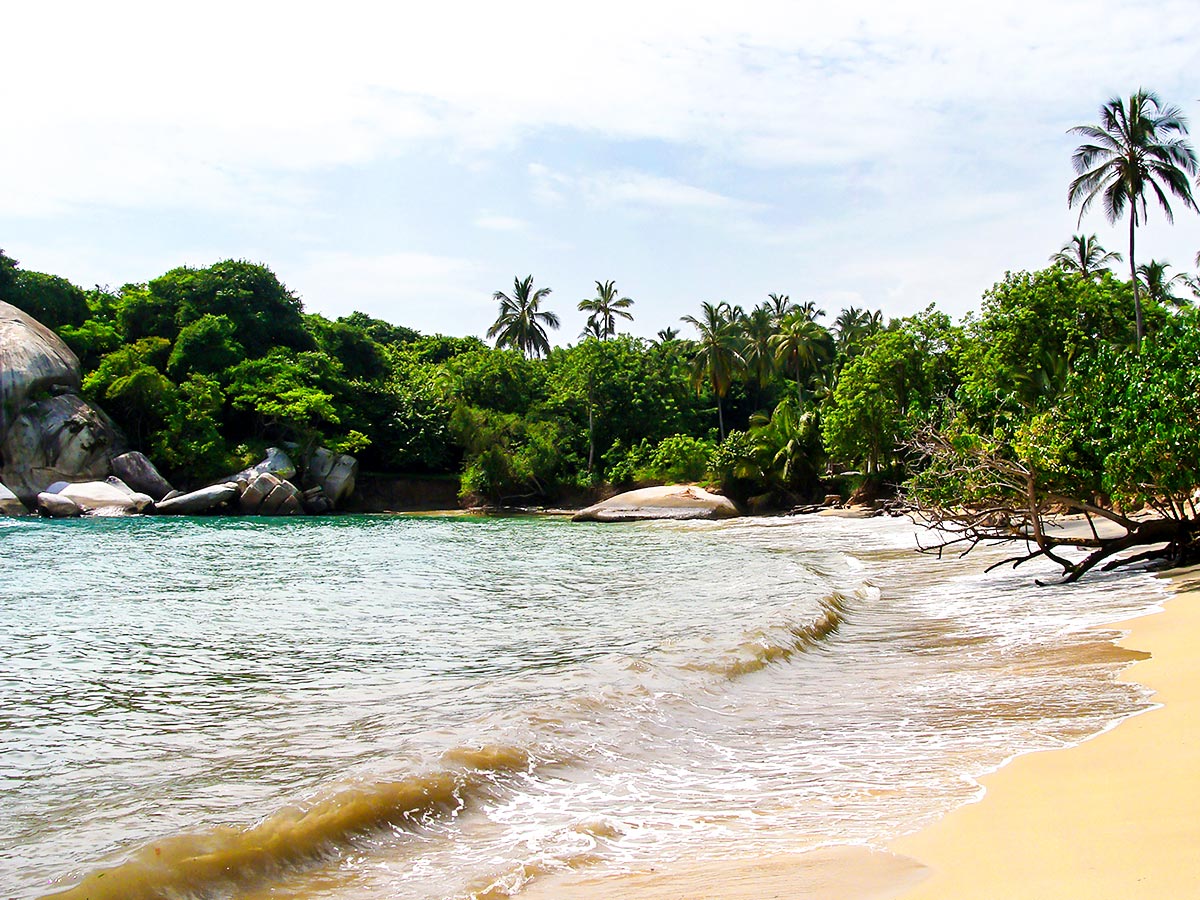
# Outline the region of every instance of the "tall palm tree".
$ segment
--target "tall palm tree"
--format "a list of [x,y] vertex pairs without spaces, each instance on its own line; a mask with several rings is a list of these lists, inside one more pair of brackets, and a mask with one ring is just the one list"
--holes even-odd
[[826,316],[825,310],[817,308],[814,301],[809,300],[794,306],[793,308],[801,312],[808,321],[813,322],[817,319]]
[[551,288],[532,289],[533,276],[529,275],[524,279],[514,278],[514,292],[512,298],[499,290],[492,297],[500,303],[499,315],[487,333],[487,338],[496,338],[496,348],[511,347],[529,356],[549,355],[550,348],[545,327],[557,329],[561,323],[554,313],[539,310],[540,303],[551,293]]
[[735,375],[745,368],[745,361],[741,353],[739,338],[735,331],[735,317],[733,308],[725,301],[716,305],[703,301],[701,319],[688,315],[681,320],[694,326],[700,334],[696,354],[692,361],[692,381],[698,392],[706,380],[716,395],[720,438],[724,441],[725,431],[723,416],[722,399],[728,392]]
[[882,315],[880,311],[872,312],[852,306],[841,311],[834,323],[837,350],[846,358],[851,358],[858,353],[864,340],[882,328]]
[[611,338],[616,332],[616,317],[619,316],[632,322],[633,316],[627,309],[635,302],[627,297],[618,298],[614,280],[604,282],[596,281],[597,297],[581,300],[578,304],[578,310],[590,312],[589,323],[595,322],[601,339]]
[[1144,329],[1135,258],[1135,228],[1147,218],[1147,192],[1157,198],[1169,221],[1174,221],[1167,191],[1182,200],[1185,206],[1200,211],[1192,195],[1189,176],[1195,176],[1200,168],[1194,151],[1186,140],[1187,126],[1178,107],[1164,105],[1155,93],[1140,89],[1126,101],[1113,97],[1100,110],[1101,124],[1076,126],[1068,131],[1088,140],[1073,153],[1072,164],[1078,176],[1069,186],[1068,206],[1080,205],[1080,220],[1096,198],[1101,197],[1108,222],[1115,223],[1129,207],[1129,263],[1134,296],[1137,340],[1140,349]]
[[813,374],[822,363],[830,361],[833,356],[833,341],[827,330],[809,317],[809,312],[799,306],[789,314],[781,324],[779,333],[773,338],[776,359],[782,369],[790,369],[794,372],[797,383],[797,398],[802,406],[804,397],[805,370]]
[[768,293],[768,300],[771,312],[776,324],[782,321],[792,308],[790,298],[788,294]]
[[760,391],[765,388],[775,374],[776,366],[774,351],[771,340],[776,333],[776,326],[773,307],[766,302],[755,308],[740,321],[744,342],[743,355],[748,373],[755,381]]
[[1050,261],[1069,272],[1076,272],[1089,279],[1105,268],[1110,261],[1123,261],[1121,253],[1107,251],[1100,245],[1095,234],[1090,235],[1076,234],[1062,246],[1059,252],[1050,257]]
[[1142,280],[1142,285],[1148,298],[1161,305],[1182,308],[1187,306],[1187,301],[1177,296],[1173,289],[1176,284],[1190,285],[1186,273],[1178,273],[1173,276],[1168,277],[1165,271],[1171,267],[1168,263],[1152,260],[1148,263],[1138,266],[1137,271]]

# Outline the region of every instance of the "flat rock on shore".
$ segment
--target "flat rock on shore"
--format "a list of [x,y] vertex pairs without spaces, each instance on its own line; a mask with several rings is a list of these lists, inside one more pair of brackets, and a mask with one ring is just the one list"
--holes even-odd
[[622,493],[585,509],[574,515],[572,521],[591,521],[608,522],[663,519],[674,520],[715,519],[736,517],[742,514],[738,507],[728,498],[691,485],[668,485],[646,488]]

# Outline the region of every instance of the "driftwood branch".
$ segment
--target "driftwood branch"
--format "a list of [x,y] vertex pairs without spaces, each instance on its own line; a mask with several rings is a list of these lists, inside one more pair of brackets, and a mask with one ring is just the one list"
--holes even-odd
[[[1100,564],[1105,572],[1124,565],[1155,560],[1179,563],[1200,553],[1200,520],[1190,498],[1164,496],[1151,506],[1156,515],[1150,518],[1134,517],[1087,500],[1045,489],[1038,472],[1023,462],[1006,457],[985,446],[963,450],[933,430],[918,432],[911,447],[935,463],[937,472],[953,483],[969,485],[972,502],[953,506],[930,498],[930,492],[917,488],[906,496],[915,519],[932,528],[940,537],[936,543],[919,546],[920,551],[940,556],[952,548],[961,558],[981,544],[1024,544],[1026,550],[989,566],[988,571],[1010,565],[1014,568],[1037,558],[1049,559],[1063,570],[1063,582],[1074,582]],[[1083,528],[1062,528],[1058,516],[1066,513],[1082,514]],[[1064,551],[1083,551],[1083,558],[1070,558]],[[1104,522],[1104,529],[1097,528],[1097,521]]]

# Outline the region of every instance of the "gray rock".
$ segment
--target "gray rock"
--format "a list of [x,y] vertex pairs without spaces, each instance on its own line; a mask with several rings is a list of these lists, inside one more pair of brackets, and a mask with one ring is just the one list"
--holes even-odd
[[71,518],[80,516],[82,512],[81,508],[70,498],[57,494],[43,492],[36,495],[36,504],[38,509],[43,515],[53,518]]
[[230,503],[239,497],[239,489],[234,481],[207,487],[155,503],[154,509],[163,514],[196,515],[212,511],[221,505]]
[[50,393],[79,392],[81,379],[79,360],[58,336],[30,316],[8,303],[0,301],[0,438],[4,435],[16,417],[32,399]]
[[0,479],[24,502],[29,503],[50,485],[58,481],[72,482],[101,480],[110,474],[112,455],[126,450],[124,437],[108,417],[75,394],[62,394],[41,399],[26,405],[10,422],[7,432],[0,441],[0,458],[5,462],[0,471]]
[[307,488],[320,487],[324,494],[335,507],[340,505],[353,493],[358,470],[358,461],[349,455],[335,453],[325,448],[317,448],[308,459],[305,474],[304,483]]
[[279,478],[268,472],[264,472],[257,475],[242,491],[238,504],[240,511],[246,515],[253,515],[258,514],[264,500],[281,482]]
[[658,519],[682,520],[697,519],[717,519],[741,516],[741,511],[729,498],[711,493],[699,487],[686,485],[669,485],[641,489],[620,494],[580,511],[573,517],[573,521],[592,521],[607,522]]
[[244,480],[249,483],[260,474],[269,473],[283,480],[292,479],[296,474],[296,468],[290,456],[282,448],[272,447],[267,450],[267,457],[261,462],[231,476],[228,480],[233,481]]
[[262,516],[280,516],[295,515],[303,511],[299,491],[294,485],[287,481],[280,481],[265,498],[259,508],[258,514]]
[[13,492],[9,490],[6,486],[0,483],[0,516],[6,516],[11,517],[27,515],[29,511]]
[[122,483],[119,487],[106,481],[70,483],[52,496],[70,498],[84,513],[133,513],[143,511],[152,501],[145,495],[137,495]]
[[146,456],[137,450],[113,457],[112,462],[112,472],[136,491],[149,495],[156,501],[164,498],[173,488]]
[[305,512],[311,515],[324,515],[333,511],[334,505],[326,495],[321,487],[317,486],[304,491],[302,495],[302,502]]

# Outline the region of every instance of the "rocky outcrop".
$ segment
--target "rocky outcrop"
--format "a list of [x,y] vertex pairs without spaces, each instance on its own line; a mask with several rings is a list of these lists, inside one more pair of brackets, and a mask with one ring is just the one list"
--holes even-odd
[[353,492],[358,471],[358,463],[356,459],[346,454],[339,454],[322,447],[316,449],[307,460],[304,481],[305,488],[320,487],[324,495],[336,507],[341,506]]
[[112,460],[112,470],[114,475],[134,490],[148,495],[155,501],[161,500],[174,489],[145,455],[136,450],[116,456]]
[[291,458],[286,451],[277,447],[267,448],[267,457],[259,463],[230,476],[229,481],[250,483],[259,475],[263,473],[269,473],[282,480],[288,480],[295,477],[297,470]]
[[4,435],[18,414],[31,401],[52,393],[79,392],[81,377],[79,361],[71,350],[50,330],[25,313],[8,303],[0,301],[0,436]]
[[0,443],[0,457],[3,461],[0,479],[25,502],[29,502],[48,485],[58,480],[75,481],[103,480],[110,473],[112,455],[126,450],[124,437],[108,417],[75,394],[62,394],[27,404],[14,418]]
[[607,522],[664,519],[672,520],[717,519],[741,516],[741,511],[730,499],[695,486],[678,485],[639,489],[620,494],[580,511],[573,517],[573,521],[590,521]]
[[181,515],[198,515],[213,512],[232,503],[240,497],[241,491],[236,482],[226,482],[169,498],[155,503],[154,508],[158,513]]
[[51,518],[72,518],[82,516],[82,510],[71,498],[62,496],[58,493],[42,492],[36,495],[36,506],[40,513]]
[[290,482],[282,479],[268,472],[262,472],[244,489],[238,502],[238,509],[245,515],[277,516],[296,515],[304,512],[300,490]]
[[17,498],[15,494],[0,482],[0,516],[13,517],[27,515],[29,511],[21,501]]
[[101,480],[109,474],[113,455],[125,452],[125,440],[112,421],[101,411],[89,405],[78,394],[81,379],[79,363],[72,351],[52,332],[31,317],[7,303],[0,301],[0,480],[27,505],[34,505],[37,495],[55,480],[82,481]]
[[82,482],[70,483],[58,490],[53,496],[70,498],[84,513],[115,514],[129,514],[143,512],[153,504],[153,500],[148,495],[135,492],[117,478],[104,481]]

